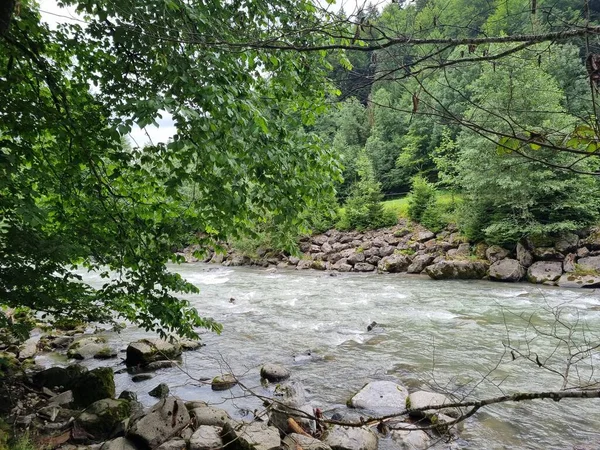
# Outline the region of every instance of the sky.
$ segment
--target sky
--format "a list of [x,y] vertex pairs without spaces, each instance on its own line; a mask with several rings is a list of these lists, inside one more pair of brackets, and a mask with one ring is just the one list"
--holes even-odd
[[[154,144],[161,142],[165,143],[177,132],[171,117],[167,112],[162,112],[162,119],[157,120],[159,127],[148,126],[143,129],[135,127],[130,134],[130,139],[133,146],[142,146],[149,143]],[[72,21],[81,21],[81,18],[75,13],[74,8],[62,8],[58,6],[56,0],[38,0],[43,20],[53,27],[57,24]],[[337,0],[335,4],[327,6],[330,11],[339,11],[342,7],[347,14],[355,13],[370,3],[380,7],[390,2],[392,0]],[[326,5],[325,0],[318,0],[322,5]]]

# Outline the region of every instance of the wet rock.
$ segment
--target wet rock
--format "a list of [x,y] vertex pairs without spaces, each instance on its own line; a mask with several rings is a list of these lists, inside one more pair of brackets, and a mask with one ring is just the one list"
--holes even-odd
[[489,275],[491,279],[501,281],[512,281],[512,282],[521,280],[526,275],[526,270],[516,259],[502,259],[504,260],[497,261],[492,264],[489,269]]
[[315,421],[309,418],[313,415],[313,410],[312,406],[308,404],[289,406],[276,403],[273,403],[269,412],[269,421],[268,423],[284,433],[289,433],[295,431],[289,427],[288,419],[291,418],[306,431],[310,433],[316,431],[316,426]]
[[218,391],[230,389],[237,384],[236,378],[231,374],[223,374],[212,379],[211,386],[212,390]]
[[87,372],[82,373],[74,382],[72,388],[75,404],[82,407],[86,407],[91,404],[99,400],[107,398],[113,398],[115,394],[114,374],[111,368],[97,368]]
[[533,264],[533,257],[530,251],[520,242],[519,242],[516,249],[517,259],[523,267],[527,268]]
[[378,265],[378,270],[382,272],[396,273],[405,272],[411,262],[409,258],[405,255],[401,254],[394,254],[389,256],[382,258]]
[[441,261],[427,267],[424,272],[432,278],[437,280],[440,279],[481,279],[486,276],[488,267],[486,263],[479,261]]
[[529,282],[541,284],[552,284],[562,276],[562,263],[558,261],[539,261],[532,264],[528,269],[527,276]]
[[[432,444],[431,438],[424,431],[416,429],[416,426],[414,430],[392,430],[390,434],[392,441],[402,450],[423,450],[431,448]],[[402,426],[411,427],[407,424]]]
[[111,350],[106,343],[106,339],[104,337],[94,336],[81,338],[75,341],[67,348],[67,357],[80,360],[92,358],[97,354],[110,354]]
[[139,374],[135,375],[131,378],[132,382],[134,382],[135,383],[145,381],[154,378],[154,375],[145,373],[147,374]]
[[442,406],[451,403],[451,400],[442,394],[423,391],[417,391],[409,395],[406,404],[410,416],[416,418],[422,418],[431,416],[433,414],[442,414],[453,417],[457,417],[460,415],[460,411],[455,408],[447,408],[415,411],[415,409],[421,409],[430,406]]
[[496,245],[492,245],[487,249],[485,253],[488,260],[492,263],[503,259],[507,257],[510,253],[510,251],[501,247]]
[[578,260],[578,264],[582,269],[587,270],[593,270],[600,271],[600,256],[588,256],[590,257],[585,257],[581,258]]
[[180,356],[182,351],[180,345],[171,343],[158,339],[144,339],[139,341],[129,344],[126,351],[126,364],[129,366],[145,366],[152,362],[156,361],[169,360],[174,359]]
[[54,389],[57,387],[62,386],[63,391],[71,388],[75,380],[81,375],[88,371],[85,367],[77,365],[72,365],[65,368],[59,367],[53,367],[34,374],[32,378],[34,385],[40,388],[45,387]]
[[148,364],[144,367],[144,370],[153,371],[162,369],[167,368],[171,368],[177,366],[176,362],[168,360],[164,360],[160,361],[155,361]]
[[59,336],[52,340],[50,344],[52,348],[59,349],[67,348],[74,340],[74,337],[70,336]]
[[277,382],[282,381],[290,377],[290,371],[286,368],[280,365],[274,364],[266,364],[261,368],[260,373],[261,377],[271,382]]
[[18,358],[19,360],[23,360],[27,359],[32,358],[37,354],[37,345],[41,337],[37,336],[38,337],[32,337],[28,339],[19,347]]
[[572,273],[565,273],[559,278],[557,283],[559,287],[570,288],[600,288],[600,274],[596,275],[576,275]]
[[373,265],[365,262],[363,262],[355,264],[353,270],[357,272],[371,272],[375,270],[377,268]]
[[208,404],[204,401],[196,400],[192,400],[194,401],[189,401],[185,402],[185,405],[188,410],[192,410],[196,408],[199,408],[208,406]]
[[108,359],[117,357],[117,353],[116,349],[111,348],[107,346],[94,353],[92,358],[97,359]]
[[297,450],[299,446],[302,450],[332,450],[330,446],[323,442],[315,438],[294,433],[288,435],[283,439],[282,444],[282,450]]
[[149,392],[149,395],[154,397],[157,398],[165,398],[168,396],[170,391],[168,385],[164,383],[161,383],[158,385],[153,389]]
[[408,266],[407,271],[409,273],[420,273],[434,260],[434,256],[426,254],[428,255],[418,255],[413,258],[412,263]]
[[219,449],[223,447],[223,443],[221,437],[221,427],[202,425],[194,432],[189,441],[189,450],[204,450]]
[[128,433],[127,437],[134,441],[138,442],[149,448],[154,448],[165,442],[172,436],[174,436],[184,428],[190,422],[190,416],[183,401],[174,397],[168,397],[158,402],[149,412],[133,424]]
[[123,437],[119,437],[113,440],[105,442],[101,447],[100,450],[139,450],[137,446],[135,446],[133,442]]
[[356,394],[350,400],[348,406],[355,408],[367,409],[374,412],[383,414],[394,413],[405,411],[406,407],[406,400],[408,396],[408,391],[404,386],[390,381],[374,381],[367,384]]
[[369,429],[364,427],[360,428],[354,427],[344,427],[335,425],[326,432],[322,439],[323,442],[328,445],[334,450],[377,450],[378,446],[378,439],[376,434]]
[[124,400],[132,401],[136,401],[138,400],[137,395],[135,392],[127,390],[123,390],[125,391],[122,391],[118,398]]
[[156,450],[187,450],[187,445],[185,440],[180,438],[174,438],[162,444],[158,447],[157,446]]
[[197,407],[190,410],[191,416],[195,417],[196,425],[211,426],[216,426],[221,427],[228,422],[232,420],[228,413],[224,410],[215,407],[209,406],[203,406],[201,407]]
[[255,423],[234,425],[231,423],[226,423],[223,429],[224,434],[223,439],[226,444],[235,450],[278,450],[280,447],[280,439],[279,430],[264,423],[254,422]]
[[112,432],[120,421],[124,420],[129,417],[131,410],[129,401],[125,400],[118,400],[107,398],[95,402],[88,406],[85,411],[81,413],[77,419],[77,424],[97,439],[104,439],[110,436]]

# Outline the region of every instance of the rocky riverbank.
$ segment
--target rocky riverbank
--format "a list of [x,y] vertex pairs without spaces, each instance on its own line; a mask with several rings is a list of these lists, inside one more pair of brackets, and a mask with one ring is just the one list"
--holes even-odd
[[[522,281],[573,288],[600,288],[600,229],[585,230],[580,233],[565,233],[553,239],[538,240],[526,239],[508,248],[469,243],[452,225],[437,234],[420,226],[401,221],[397,226],[366,232],[341,232],[335,229],[301,240],[299,247],[302,253],[296,256],[259,248],[254,256],[241,255],[232,248],[225,254],[209,251],[203,261],[227,266],[256,265],[274,270],[288,268],[300,270],[308,269],[339,272],[363,272],[425,274],[434,279],[485,279],[508,282]],[[182,252],[188,262],[199,261],[193,256],[196,248],[187,248]]]
[[[136,392],[124,391],[116,395],[113,369],[105,367],[88,370],[77,364],[66,367],[53,367],[43,370],[27,364],[31,357],[19,362],[21,354],[16,353],[10,373],[5,373],[4,385],[11,381],[11,392],[4,392],[5,406],[12,406],[4,415],[16,434],[30,436],[34,448],[76,450],[200,450],[227,448],[234,450],[299,450],[378,450],[381,438],[400,448],[426,449],[442,436],[447,443],[459,437],[455,421],[463,412],[456,408],[444,407],[451,401],[440,393],[417,391],[410,393],[406,387],[396,381],[382,380],[370,382],[348,400],[346,408],[323,413],[319,407],[308,402],[302,385],[288,368],[274,364],[264,364],[255,383],[261,383],[270,394],[261,398],[265,409],[253,411],[242,419],[232,417],[227,412],[200,399],[188,401],[169,395],[169,387],[161,383],[150,394],[160,399],[152,406],[146,409],[137,400]],[[147,374],[178,365],[183,346],[150,338],[129,344],[123,369],[131,374]],[[238,383],[234,374],[224,374],[210,381],[213,390],[228,390]],[[79,342],[90,342],[91,336],[77,336],[71,346]],[[371,418],[394,415],[384,420]],[[254,394],[244,388],[247,396]]]

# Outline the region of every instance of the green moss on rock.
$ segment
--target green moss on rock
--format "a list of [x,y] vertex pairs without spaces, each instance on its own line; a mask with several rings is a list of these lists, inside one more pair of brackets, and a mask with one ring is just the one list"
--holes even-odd
[[112,398],[115,396],[115,391],[114,374],[111,368],[98,368],[89,372],[82,374],[75,382],[72,388],[75,402],[78,406],[85,407],[101,399]]

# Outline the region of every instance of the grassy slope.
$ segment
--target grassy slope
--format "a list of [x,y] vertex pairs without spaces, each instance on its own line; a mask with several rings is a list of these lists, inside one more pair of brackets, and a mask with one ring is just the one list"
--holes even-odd
[[[394,211],[399,218],[408,218],[408,197],[404,197],[399,199],[384,201],[383,203],[385,208],[389,210]],[[455,203],[460,203],[460,197],[455,194],[447,192],[440,192],[437,199],[439,206],[446,207]]]

